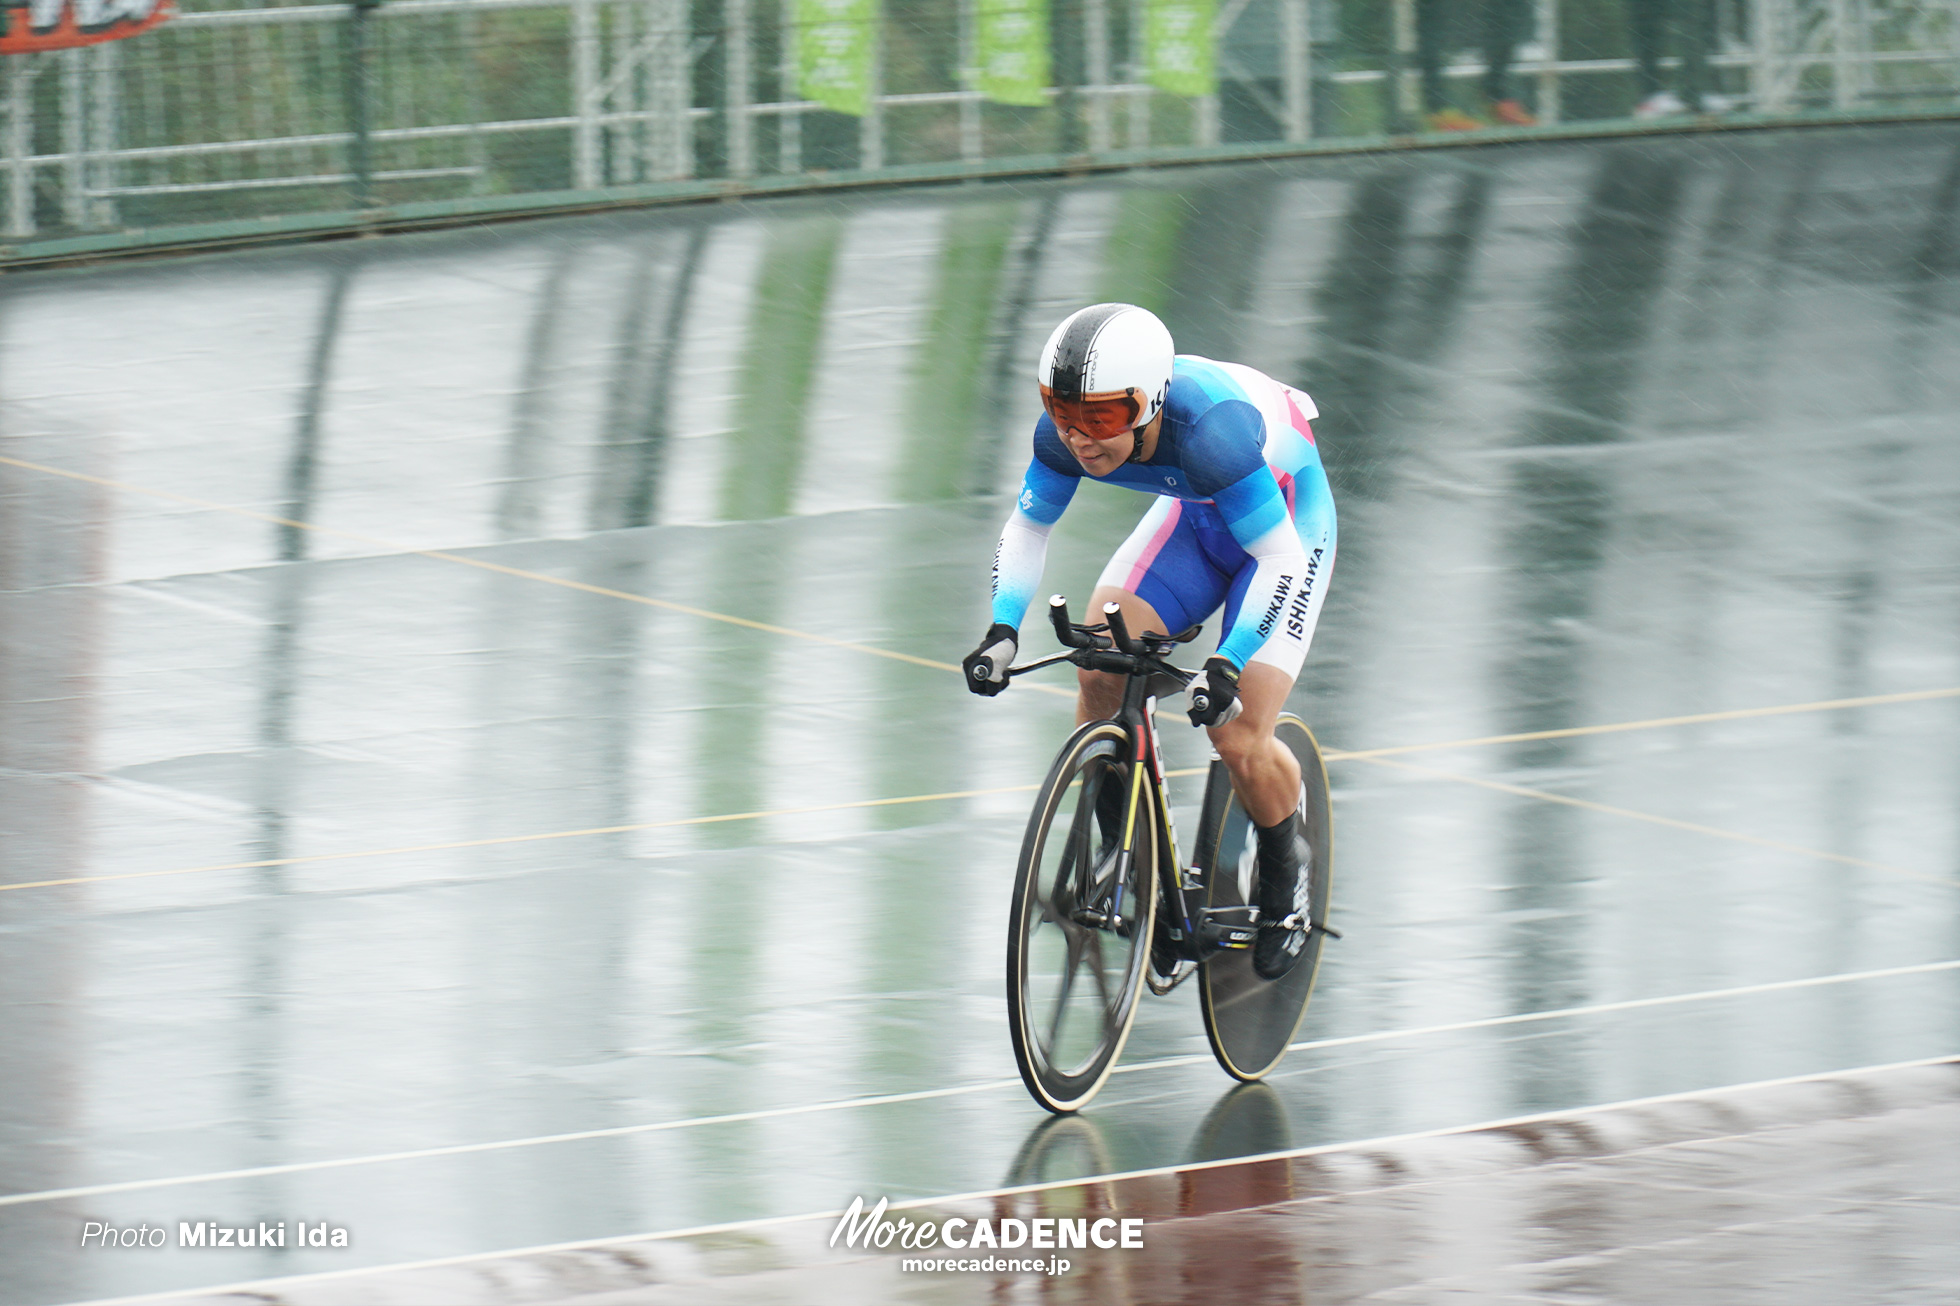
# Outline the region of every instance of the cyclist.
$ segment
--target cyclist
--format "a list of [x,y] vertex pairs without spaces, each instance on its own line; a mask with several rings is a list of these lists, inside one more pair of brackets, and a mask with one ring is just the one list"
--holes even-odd
[[[1020,497],[1001,534],[993,570],[993,624],[963,665],[969,689],[989,697],[1000,692],[1018,647],[1018,632],[1041,576],[1049,534],[1084,477],[1160,496],[1103,571],[1092,596],[1092,613],[1115,600],[1132,632],[1176,633],[1225,606],[1221,643],[1189,690],[1188,713],[1229,767],[1236,793],[1258,830],[1260,923],[1254,949],[1254,969],[1268,979],[1285,974],[1302,951],[1306,932],[1287,918],[1307,918],[1306,845],[1298,809],[1303,795],[1297,760],[1273,735],[1277,718],[1304,661],[1335,561],[1336,527],[1333,500],[1309,424],[1318,413],[1309,397],[1249,367],[1175,353],[1170,332],[1154,314],[1132,304],[1098,304],[1069,315],[1048,338],[1037,368],[1043,404]],[[1113,718],[1120,709],[1122,676],[1080,669],[1077,722]]]

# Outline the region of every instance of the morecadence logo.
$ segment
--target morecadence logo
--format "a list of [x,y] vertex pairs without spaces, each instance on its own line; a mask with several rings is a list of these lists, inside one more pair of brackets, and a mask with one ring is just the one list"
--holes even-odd
[[1142,1219],[1041,1217],[894,1219],[888,1217],[889,1198],[882,1198],[868,1211],[861,1196],[855,1198],[833,1231],[829,1246],[856,1249],[922,1251],[945,1249],[968,1254],[960,1256],[906,1258],[900,1265],[902,1270],[1064,1274],[1071,1262],[1058,1256],[1002,1257],[997,1252],[1023,1249],[1034,1251],[1141,1249],[1144,1245]]

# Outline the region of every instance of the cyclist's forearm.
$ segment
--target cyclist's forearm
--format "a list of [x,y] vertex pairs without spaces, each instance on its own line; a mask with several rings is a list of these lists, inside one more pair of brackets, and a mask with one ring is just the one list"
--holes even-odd
[[993,570],[993,621],[1020,629],[1043,572],[1051,525],[1038,521],[1017,507],[1007,521],[997,546]]

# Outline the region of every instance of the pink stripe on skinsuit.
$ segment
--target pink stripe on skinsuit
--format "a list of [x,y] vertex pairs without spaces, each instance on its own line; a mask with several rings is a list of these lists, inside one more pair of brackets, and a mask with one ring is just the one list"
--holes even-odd
[[1156,531],[1132,568],[1124,588],[1131,593],[1137,593],[1142,580],[1177,526],[1182,514],[1182,501],[1173,499],[1165,520]]
[[1295,483],[1293,477],[1276,466],[1269,463],[1268,467],[1282,491],[1289,517],[1293,517],[1295,510]]
[[1310,444],[1316,443],[1309,424],[1294,398],[1295,391],[1287,387],[1286,393],[1289,412],[1293,428],[1302,434]]

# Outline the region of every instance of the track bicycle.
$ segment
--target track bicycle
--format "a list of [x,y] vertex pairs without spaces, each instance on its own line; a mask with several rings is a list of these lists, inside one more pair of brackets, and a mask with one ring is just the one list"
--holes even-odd
[[1340,935],[1326,924],[1331,876],[1331,819],[1325,770],[1316,742],[1303,720],[1282,713],[1275,732],[1301,764],[1309,910],[1284,922],[1300,935],[1301,955],[1287,974],[1268,982],[1252,970],[1252,947],[1259,925],[1256,829],[1236,797],[1226,764],[1215,755],[1210,763],[1191,865],[1181,864],[1154,715],[1158,695],[1183,688],[1197,676],[1163,660],[1200,631],[1130,636],[1118,604],[1105,604],[1101,625],[1074,625],[1061,595],[1050,599],[1050,619],[1064,651],[1005,671],[1009,678],[1063,662],[1125,676],[1122,705],[1115,719],[1084,723],[1065,742],[1037,795],[1019,856],[1007,946],[1007,993],[1014,1050],[1023,1081],[1036,1100],[1056,1114],[1077,1111],[1099,1091],[1121,1055],[1144,987],[1161,996],[1196,975],[1207,1036],[1222,1069],[1240,1081],[1257,1081],[1279,1062],[1305,1014],[1325,937]]

